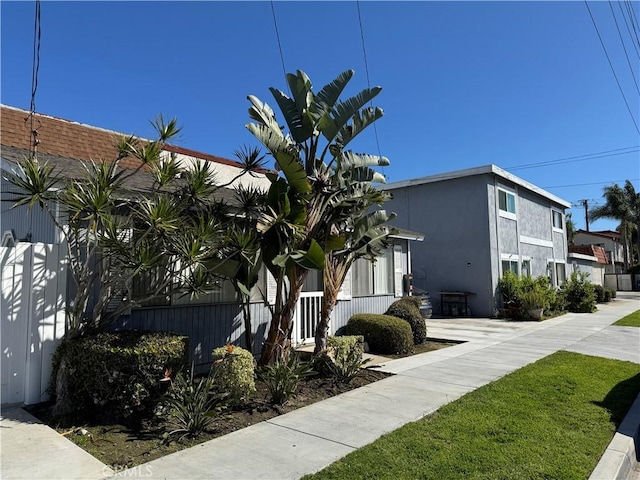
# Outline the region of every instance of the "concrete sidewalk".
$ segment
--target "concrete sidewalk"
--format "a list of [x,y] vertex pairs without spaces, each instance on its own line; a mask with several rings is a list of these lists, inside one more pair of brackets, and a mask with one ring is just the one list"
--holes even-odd
[[[153,461],[136,468],[117,473],[110,478],[206,479],[260,479],[275,478],[294,479],[323,468],[352,451],[405,424],[423,417],[466,393],[559,350],[566,350],[640,363],[640,329],[631,327],[610,327],[616,320],[640,308],[640,294],[619,293],[619,298],[594,314],[569,314],[540,323],[477,319],[429,320],[429,337],[465,340],[463,344],[382,364],[379,369],[396,375],[386,379]],[[2,478],[73,478],[98,479],[111,473],[101,474],[90,466],[76,474],[75,464],[82,464],[80,456],[66,455],[78,448],[55,432],[21,451],[7,447],[20,437],[27,436],[32,424],[3,418],[0,431],[2,446]],[[57,476],[53,467],[47,472],[45,465],[66,465],[68,476]],[[50,450],[42,457],[39,446],[44,440]]]

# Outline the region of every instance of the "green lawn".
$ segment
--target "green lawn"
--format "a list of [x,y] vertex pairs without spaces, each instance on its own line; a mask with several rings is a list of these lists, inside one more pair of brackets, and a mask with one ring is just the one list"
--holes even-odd
[[640,327],[640,309],[630,314],[617,321],[614,325],[623,326],[627,326]]
[[443,407],[437,412],[421,420],[407,425],[354,452],[315,475],[303,478],[312,479],[587,479],[640,390],[640,364],[606,359],[565,352],[558,352],[477,390]]

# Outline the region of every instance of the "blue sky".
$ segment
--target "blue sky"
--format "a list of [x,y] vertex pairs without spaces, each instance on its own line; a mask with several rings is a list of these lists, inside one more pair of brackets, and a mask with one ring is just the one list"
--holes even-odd
[[[387,155],[392,165],[383,169],[390,182],[493,163],[571,202],[587,198],[592,205],[602,201],[602,188],[608,183],[630,179],[640,189],[640,136],[631,115],[640,127],[640,98],[607,1],[588,3],[629,106],[623,99],[584,2],[359,2],[371,84],[384,87],[375,102],[386,114],[376,125],[378,141],[372,128],[355,145],[357,151]],[[286,89],[270,2],[41,2],[42,38],[36,108],[39,112],[123,132],[152,136],[148,121],[159,114],[178,118],[184,128],[179,145],[229,158],[242,145],[256,143],[244,126],[248,120],[246,95],[253,94],[275,106],[267,87]],[[287,72],[304,69],[318,90],[345,69],[356,70],[349,94],[368,86],[356,2],[273,2]],[[1,103],[29,109],[33,50],[34,2],[1,2]],[[629,4],[612,4],[636,79],[640,83],[640,43],[627,31],[622,14]],[[584,227],[584,216],[580,207],[571,210],[578,229]],[[615,228],[615,222],[603,220],[590,225],[592,229]],[[581,156],[535,168],[517,167]],[[639,2],[632,2],[636,18],[640,20]]]

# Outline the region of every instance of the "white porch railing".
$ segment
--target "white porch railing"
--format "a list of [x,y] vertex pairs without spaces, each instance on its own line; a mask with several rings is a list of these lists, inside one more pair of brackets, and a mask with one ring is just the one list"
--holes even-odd
[[321,292],[302,292],[298,301],[294,317],[294,336],[293,340],[294,344],[302,344],[314,341],[315,329],[320,319],[323,293]]

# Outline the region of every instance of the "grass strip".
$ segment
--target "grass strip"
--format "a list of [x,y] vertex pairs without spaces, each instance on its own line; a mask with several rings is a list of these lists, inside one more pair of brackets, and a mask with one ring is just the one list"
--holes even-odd
[[419,421],[411,423],[346,456],[320,472],[304,479],[545,479],[587,479],[640,390],[640,364],[589,356],[561,351],[545,358],[466,395]]
[[640,310],[638,310],[626,316],[614,323],[614,325],[621,326],[625,326],[640,327]]

